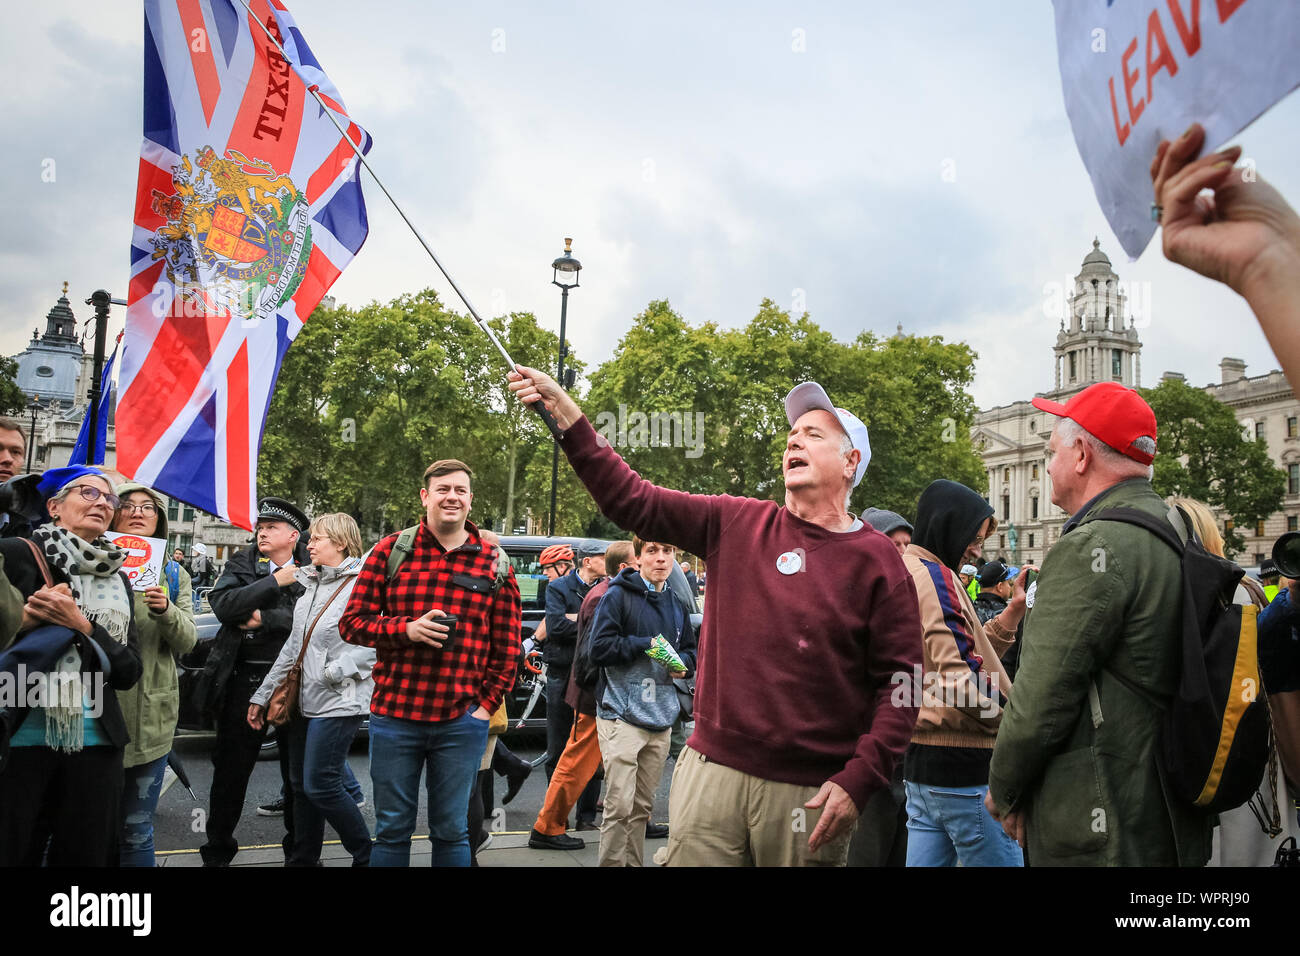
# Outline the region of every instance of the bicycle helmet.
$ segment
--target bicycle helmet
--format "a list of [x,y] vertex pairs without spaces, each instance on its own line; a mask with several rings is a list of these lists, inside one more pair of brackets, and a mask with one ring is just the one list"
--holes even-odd
[[572,548],[566,544],[550,545],[542,551],[539,557],[538,562],[541,567],[545,567],[556,564],[562,561],[575,562],[575,557]]

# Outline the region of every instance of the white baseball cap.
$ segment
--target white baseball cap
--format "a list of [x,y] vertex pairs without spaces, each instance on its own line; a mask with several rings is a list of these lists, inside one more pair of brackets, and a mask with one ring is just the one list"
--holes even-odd
[[785,408],[789,424],[793,427],[798,418],[809,411],[817,409],[825,410],[833,413],[850,439],[852,446],[860,452],[861,456],[854,478],[853,487],[859,485],[871,456],[867,427],[856,416],[844,409],[835,407],[824,389],[817,382],[806,382],[795,386],[785,398]]

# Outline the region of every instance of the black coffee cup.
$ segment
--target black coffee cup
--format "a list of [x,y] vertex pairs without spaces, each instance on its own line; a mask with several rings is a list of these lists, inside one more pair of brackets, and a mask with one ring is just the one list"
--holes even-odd
[[453,640],[456,634],[456,628],[459,619],[457,615],[447,615],[439,617],[436,616],[432,619],[433,623],[445,625],[449,628],[446,637],[440,637],[435,634],[433,639],[439,641],[445,646]]

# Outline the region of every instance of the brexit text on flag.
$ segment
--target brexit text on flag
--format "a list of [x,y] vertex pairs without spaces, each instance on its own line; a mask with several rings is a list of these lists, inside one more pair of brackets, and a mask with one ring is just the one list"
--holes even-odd
[[1149,211],[1153,199],[1149,168],[1161,139],[1177,139],[1193,121],[1205,126],[1207,148],[1218,148],[1300,83],[1300,19],[1294,3],[1250,0],[1054,0],[1056,33],[1065,103],[1078,147],[1107,220],[1128,255],[1138,257],[1156,230]]
[[255,517],[257,455],[275,382],[285,353],[312,310],[358,251],[369,232],[354,151],[310,92],[314,88],[363,152],[370,148],[370,135],[348,119],[340,95],[326,76],[287,9],[277,0],[249,0],[248,9],[233,0],[146,0],[144,42],[144,134],[137,189],[127,318],[116,425],[118,468],[126,475],[248,529]]

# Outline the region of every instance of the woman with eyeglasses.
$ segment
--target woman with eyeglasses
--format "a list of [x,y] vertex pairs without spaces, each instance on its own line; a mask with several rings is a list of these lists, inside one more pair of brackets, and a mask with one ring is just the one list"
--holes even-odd
[[[124,780],[119,864],[124,867],[151,867],[155,865],[153,821],[179,712],[179,686],[174,655],[187,653],[198,641],[193,617],[191,580],[187,571],[174,560],[167,560],[160,581],[134,593],[134,607],[139,633],[143,673],[137,686],[117,694],[131,738],[123,756]],[[115,532],[167,540],[166,503],[160,494],[141,484],[130,482],[119,485],[115,491],[121,500],[112,528]]]
[[18,707],[10,709],[0,729],[0,761],[5,761],[4,738],[8,738],[7,764],[0,773],[0,866],[39,866],[44,852],[49,866],[116,866],[124,751],[130,736],[116,695],[107,691],[134,687],[142,671],[131,589],[121,568],[127,555],[104,538],[119,502],[107,477],[97,467],[71,466],[46,471],[39,485],[50,519],[33,530],[32,539],[0,539],[6,577],[25,599],[21,629],[0,660],[27,676]]
[[321,514],[310,523],[308,549],[312,563],[295,571],[295,579],[306,589],[295,605],[292,631],[260,687],[252,694],[246,720],[254,729],[262,730],[271,696],[301,658],[301,684],[295,713],[279,730],[280,745],[287,748],[294,804],[294,845],[287,853],[286,866],[319,866],[326,821],[335,829],[356,866],[368,866],[373,844],[367,824],[344,782],[349,748],[370,708],[376,650],[343,642],[338,627],[361,568],[364,551],[357,522],[346,513]]

